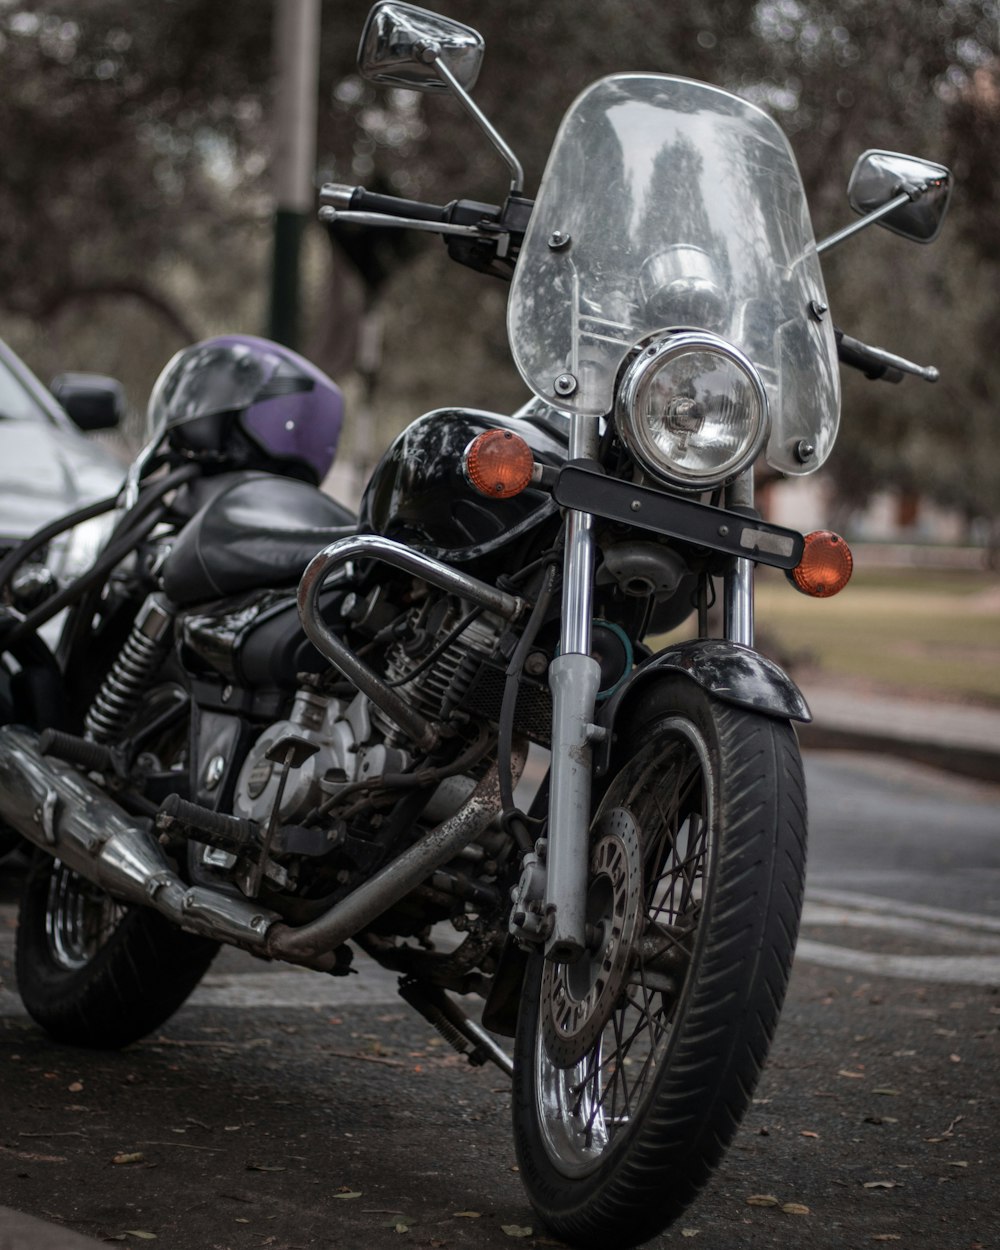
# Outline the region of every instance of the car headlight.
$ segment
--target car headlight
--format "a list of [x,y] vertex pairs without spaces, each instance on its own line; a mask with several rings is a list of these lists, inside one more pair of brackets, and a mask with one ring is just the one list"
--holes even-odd
[[112,512],[104,514],[81,523],[55,539],[50,545],[47,564],[64,585],[88,571],[97,558],[111,534],[117,514]]
[[707,490],[736,476],[754,462],[768,433],[768,404],[763,384],[753,364],[742,352],[714,334],[699,330],[679,330],[668,332],[640,350],[626,368],[617,397],[617,427],[630,452],[651,474],[667,483],[688,490]]

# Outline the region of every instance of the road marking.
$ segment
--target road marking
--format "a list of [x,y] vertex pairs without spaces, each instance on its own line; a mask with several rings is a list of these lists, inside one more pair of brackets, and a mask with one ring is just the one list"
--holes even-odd
[[876,976],[960,984],[1000,986],[1000,957],[980,956],[908,956],[859,951],[800,938],[796,950],[796,958],[809,963]]
[[835,906],[812,902],[807,897],[802,915],[802,926],[822,926],[885,932],[925,939],[934,945],[953,946],[1000,954],[1000,934],[985,933],[972,929],[961,928],[953,923],[935,922],[893,914],[872,912],[847,905]]
[[[865,975],[960,984],[1000,986],[1000,919],[834,889],[809,889],[803,913],[803,925],[811,929],[835,927],[918,939],[933,947],[959,947],[966,953],[905,955],[847,947],[803,937],[798,942],[796,958],[802,962]],[[336,1009],[349,1006],[386,1006],[400,1003],[396,990],[397,976],[360,955],[357,964],[360,975],[337,978],[299,968],[277,968],[268,972],[208,973],[184,1006],[191,1008],[242,1009]],[[0,985],[0,1017],[23,1016],[25,1011],[17,993]],[[0,959],[13,957],[13,933],[0,931]]]
[[854,908],[869,909],[876,912],[927,920],[932,923],[949,925],[965,929],[976,929],[1000,934],[1000,918],[939,908],[843,890],[819,888],[807,890],[807,899],[822,903],[840,904]]
[[857,929],[916,937],[932,945],[959,947],[970,953],[959,955],[924,954],[912,955],[860,950],[800,937],[795,958],[808,963],[875,976],[959,984],[1000,986],[1000,919],[837,890],[810,889],[803,912],[803,925],[813,928],[826,927]]

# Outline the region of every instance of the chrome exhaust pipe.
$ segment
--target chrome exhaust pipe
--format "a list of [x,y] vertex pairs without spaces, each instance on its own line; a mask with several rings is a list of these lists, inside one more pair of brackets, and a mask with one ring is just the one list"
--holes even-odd
[[[325,971],[334,966],[333,950],[357,934],[485,831],[500,809],[498,772],[496,764],[485,774],[461,808],[319,918],[299,928],[286,925],[279,914],[245,900],[186,883],[174,871],[155,838],[149,821],[131,816],[75,768],[40,752],[36,733],[21,727],[0,727],[0,818],[33,843],[118,899],[155,908],[181,928],[267,956]],[[527,747],[516,741],[512,755],[512,780],[515,785],[525,764]]]
[[149,821],[132,817],[73,767],[38,751],[38,735],[22,727],[0,727],[0,818],[27,839],[118,899],[140,905],[152,906],[183,929],[263,954],[268,931],[279,915],[254,904],[184,882],[171,867],[155,837]]

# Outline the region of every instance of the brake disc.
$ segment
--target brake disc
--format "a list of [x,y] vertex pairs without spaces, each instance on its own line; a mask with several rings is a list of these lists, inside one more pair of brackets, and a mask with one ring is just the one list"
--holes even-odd
[[591,857],[586,919],[589,949],[573,964],[546,961],[542,976],[540,1017],[543,1041],[550,1060],[559,1068],[573,1068],[597,1043],[629,979],[634,947],[641,929],[643,894],[639,830],[630,812],[623,808],[612,808],[598,820]]

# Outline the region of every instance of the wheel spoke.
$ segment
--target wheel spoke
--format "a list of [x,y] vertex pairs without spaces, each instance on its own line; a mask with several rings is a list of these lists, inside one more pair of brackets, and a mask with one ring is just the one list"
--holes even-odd
[[[611,784],[593,824],[595,847],[604,846],[620,811],[638,835],[639,919],[616,1000],[604,1021],[603,1032],[575,1066],[559,1066],[549,1059],[543,1044],[536,1051],[536,1087],[540,1104],[550,1109],[540,1121],[549,1152],[569,1174],[585,1174],[598,1164],[620,1130],[640,1116],[656,1088],[672,1035],[672,1018],[689,970],[701,909],[712,833],[706,775],[707,750],[696,729],[688,721],[673,721],[667,736],[641,750]],[[555,1006],[557,1021],[566,1017],[565,1000],[570,978],[542,980],[562,994],[562,1009]],[[606,852],[602,862],[613,866],[627,861]],[[542,1011],[550,1010],[543,993]]]

